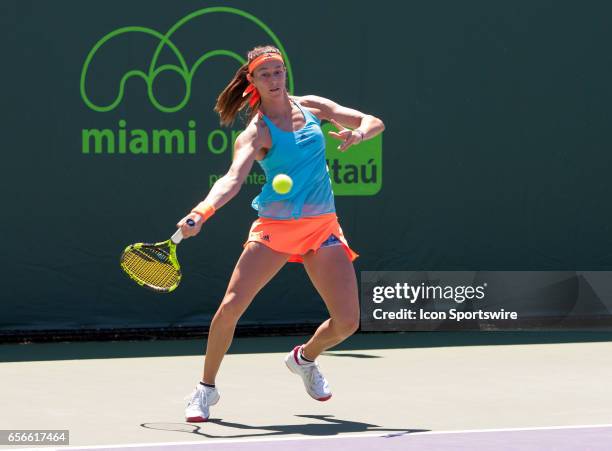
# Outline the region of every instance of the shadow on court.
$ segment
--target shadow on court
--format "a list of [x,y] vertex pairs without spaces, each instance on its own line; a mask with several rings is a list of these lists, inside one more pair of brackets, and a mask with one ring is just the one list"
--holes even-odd
[[[612,331],[548,331],[544,332],[520,331],[516,332],[458,331],[449,332],[358,333],[333,349],[328,355],[334,355],[334,351],[366,350],[496,345],[608,342],[612,342]],[[54,360],[99,359],[202,355],[204,351],[205,338],[200,339],[98,342],[11,344],[0,345],[0,362],[50,361]],[[308,336],[276,336],[272,337],[244,337],[235,339],[228,354],[249,354],[287,352],[296,345],[307,341]],[[376,356],[361,354],[344,354],[335,356],[349,357],[375,358]]]
[[[204,432],[207,423],[201,424],[179,423],[142,423],[141,427],[154,430],[169,431],[199,435],[208,438],[226,438],[230,439],[266,437],[281,437],[287,435],[297,435],[315,437],[328,437],[346,433],[376,432],[380,433],[391,432],[390,436],[402,435],[417,432],[427,432],[427,429],[388,429],[372,424],[338,419],[331,415],[295,415],[296,417],[317,420],[322,422],[320,423],[273,425],[260,425],[256,426],[225,421],[221,419],[210,419],[208,423],[235,429],[240,431],[234,434],[217,435]],[[266,432],[249,433],[245,431],[270,431]]]

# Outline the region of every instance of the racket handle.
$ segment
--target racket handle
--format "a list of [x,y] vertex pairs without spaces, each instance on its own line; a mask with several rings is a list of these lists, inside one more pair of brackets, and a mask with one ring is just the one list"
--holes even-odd
[[[176,244],[178,245],[183,239],[182,229],[181,231],[180,227],[171,237],[171,241]],[[196,225],[195,221],[191,219],[187,219],[186,222],[188,226],[192,227]]]
[[183,239],[182,229],[181,231],[180,227],[170,238],[173,243],[178,245]]

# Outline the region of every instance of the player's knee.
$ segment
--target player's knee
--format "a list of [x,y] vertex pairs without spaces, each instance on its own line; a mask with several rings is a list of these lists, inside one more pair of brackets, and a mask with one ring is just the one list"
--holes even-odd
[[248,300],[242,296],[237,293],[233,292],[228,292],[225,296],[222,302],[217,311],[216,316],[224,320],[229,321],[238,321],[244,312],[246,307],[244,306],[248,305]]
[[359,316],[358,312],[346,317],[337,319],[335,322],[338,335],[342,338],[346,338],[353,334],[358,330],[359,326]]

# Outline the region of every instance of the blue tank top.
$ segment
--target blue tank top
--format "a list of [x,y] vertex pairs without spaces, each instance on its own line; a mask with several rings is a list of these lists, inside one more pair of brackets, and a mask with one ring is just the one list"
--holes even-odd
[[[335,212],[334,198],[325,156],[325,139],[321,129],[319,119],[307,109],[301,107],[297,102],[292,102],[301,110],[306,122],[302,129],[292,132],[284,131],[275,126],[271,120],[262,114],[263,118],[269,129],[271,136],[272,145],[264,159],[258,162],[264,171],[266,178],[266,182],[263,186],[261,192],[252,202],[252,207],[257,210],[260,217],[280,219],[287,219],[314,216]],[[278,174],[286,174],[293,179],[293,186],[290,192],[286,194],[277,194],[272,187],[272,180]]]

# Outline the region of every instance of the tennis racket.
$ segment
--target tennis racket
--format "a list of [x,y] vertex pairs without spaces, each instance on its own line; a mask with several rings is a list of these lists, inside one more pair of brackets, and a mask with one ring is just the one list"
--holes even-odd
[[[182,275],[176,252],[177,245],[183,240],[182,230],[178,229],[169,240],[156,243],[138,243],[127,246],[120,257],[120,265],[123,271],[133,280],[140,285],[156,292],[168,293],[177,288],[181,280]],[[195,226],[195,221],[189,219],[185,222],[191,227]]]

